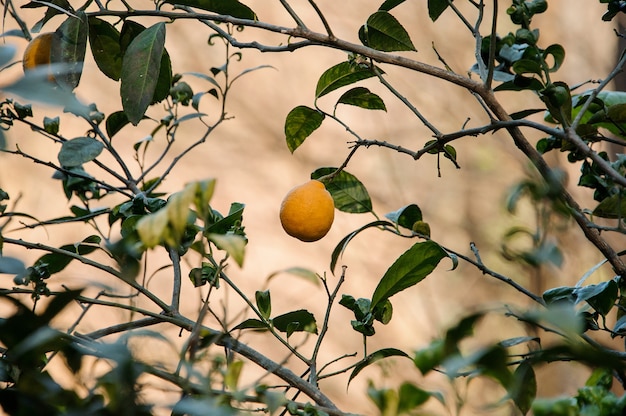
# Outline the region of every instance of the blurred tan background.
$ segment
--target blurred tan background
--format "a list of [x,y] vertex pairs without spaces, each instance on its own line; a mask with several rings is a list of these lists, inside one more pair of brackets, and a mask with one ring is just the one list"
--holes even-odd
[[[337,212],[334,227],[320,243],[302,243],[285,235],[277,219],[281,199],[291,187],[306,181],[317,167],[340,165],[349,152],[350,134],[328,119],[292,156],[284,143],[283,125],[287,113],[298,104],[312,106],[317,79],[325,69],[346,59],[345,52],[313,47],[291,53],[266,54],[244,49],[242,61],[233,63],[233,73],[265,63],[274,67],[247,74],[232,89],[227,110],[232,117],[180,163],[161,189],[173,193],[191,180],[218,178],[213,207],[225,214],[231,202],[246,203],[244,222],[249,239],[243,270],[231,265],[226,273],[253,299],[255,290],[263,289],[270,274],[293,266],[305,267],[336,281],[329,271],[330,253],[347,233],[374,219],[371,215],[349,215]],[[526,271],[504,261],[499,254],[500,238],[511,225],[534,226],[530,210],[521,209],[518,216],[510,216],[502,206],[507,189],[526,176],[527,164],[504,133],[456,141],[460,171],[442,158],[440,178],[434,156],[415,160],[387,149],[359,150],[346,169],[366,184],[379,216],[411,203],[419,204],[437,242],[468,255],[470,242],[476,242],[487,265],[524,285],[539,288],[573,284],[601,258],[575,227],[556,236],[567,245],[564,267],[545,270],[540,281],[529,281]],[[529,302],[512,289],[462,263],[456,271],[447,273],[451,263],[445,259],[435,273],[417,286],[393,297],[394,318],[388,326],[377,325],[377,334],[369,340],[368,351],[394,346],[409,352],[424,346],[456,319],[477,309],[501,305],[529,306]],[[540,44],[562,43],[567,52],[565,64],[555,77],[572,85],[607,75],[614,61],[617,41],[612,24],[600,21],[605,6],[589,0],[549,1],[549,10],[533,22],[541,31]],[[411,57],[440,67],[432,44],[455,72],[465,74],[474,62],[474,40],[449,9],[434,25],[427,16],[426,1],[408,1],[392,11],[409,32],[419,52]],[[443,132],[459,131],[469,117],[468,128],[487,122],[477,102],[467,92],[420,74],[383,66],[388,80]],[[0,155],[0,186],[17,201],[17,210],[27,212],[42,220],[68,215],[69,204],[48,169],[14,156]],[[418,151],[431,136],[429,131],[378,82],[370,79],[362,84],[383,97],[388,113],[341,107],[337,114],[364,138],[384,140]],[[396,258],[415,242],[369,229],[354,239],[338,265],[347,265],[346,282],[340,293],[369,298],[379,279]],[[368,379],[375,379],[378,387],[392,387],[407,379],[428,390],[449,389],[443,377],[423,377],[405,361],[391,360],[367,369],[346,389],[347,374],[322,383],[322,387],[346,411],[375,415],[374,408],[364,396]],[[174,73],[205,72],[224,63],[224,48],[206,46],[209,30],[196,22],[183,21],[168,25],[166,46],[172,58]],[[299,308],[310,309],[321,323],[326,305],[324,290],[294,276],[282,275],[269,282],[275,315]],[[356,43],[358,28],[381,2],[319,0],[319,4],[337,36]],[[89,55],[77,94],[86,102],[95,102],[106,115],[121,108],[117,85],[100,73]],[[350,312],[337,305],[321,358],[324,362],[348,353],[362,353],[361,337],[349,327]],[[582,367],[553,365],[539,372],[540,395],[573,394],[587,372]],[[487,410],[483,400],[496,400],[504,393],[494,385],[471,383],[467,390],[462,381],[459,394],[470,402],[461,414],[509,414],[509,409]],[[467,345],[470,349],[496,339],[525,335],[525,328],[510,319],[493,317],[483,322],[478,338]],[[59,246],[85,237],[85,230],[52,226],[8,235]],[[58,149],[24,127],[9,131],[9,144],[55,162]],[[246,2],[264,22],[289,26],[293,23],[277,1],[251,0]],[[132,145],[147,135],[152,126],[143,121],[137,129],[125,128],[114,139],[134,170]],[[91,319],[80,324],[83,333],[129,317],[116,311],[93,308]],[[79,266],[63,273],[50,284],[84,286],[101,278]],[[245,334],[242,339],[281,362],[289,355],[266,337]],[[533,94],[500,94],[510,112],[541,106]],[[244,319],[242,302],[222,288],[212,305],[219,311],[222,302],[232,309],[227,319]],[[171,367],[173,351],[142,339],[139,351]],[[185,279],[183,311],[193,318],[200,304],[199,292]],[[171,282],[168,269],[158,272],[150,281],[148,287],[168,300]],[[324,30],[306,0],[294,0],[291,4],[313,30]],[[180,152],[204,130],[193,120],[179,133],[175,149]],[[87,127],[68,114],[62,116],[61,131],[69,138],[83,135]],[[256,39],[268,43],[287,42],[285,38],[249,29],[235,34],[239,41]],[[590,195],[574,188],[578,169],[562,165],[570,171],[572,192],[590,205]],[[149,256],[152,271],[167,263],[165,254],[157,250]],[[8,248],[4,252],[31,262],[41,254]],[[504,11],[509,3],[501,2],[500,35],[512,30]],[[213,117],[218,109],[208,95],[199,109]],[[211,86],[193,77],[184,78],[198,92]],[[338,95],[332,93],[318,103],[329,112]],[[612,277],[609,269],[601,269],[588,283]],[[59,110],[35,108],[35,121]],[[23,12],[30,25],[40,18],[40,11]],[[54,30],[62,20],[59,16],[45,26],[44,31]],[[19,70],[3,72],[2,84],[8,82]],[[27,42],[8,38],[21,52]],[[148,113],[158,119],[162,114],[158,105]],[[106,277],[102,283],[128,291]],[[164,137],[156,136],[153,148],[161,148]],[[464,3],[458,7],[474,16],[474,10]],[[6,275],[2,287],[12,285]],[[435,412],[444,414],[440,406],[433,405]],[[550,155],[551,164],[563,163]],[[258,374],[243,381],[252,384]],[[530,139],[542,138],[529,131]],[[90,166],[90,174],[102,174]],[[302,349],[309,351],[311,340]],[[305,368],[295,365],[296,373]],[[176,340],[176,330],[169,333]]]

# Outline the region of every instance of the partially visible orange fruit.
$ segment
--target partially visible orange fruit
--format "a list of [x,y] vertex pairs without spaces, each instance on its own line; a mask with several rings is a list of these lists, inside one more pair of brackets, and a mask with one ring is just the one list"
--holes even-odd
[[[51,52],[56,35],[53,31],[48,33],[44,33],[31,40],[24,51],[23,60],[23,67],[25,72],[43,66],[49,66],[51,62]],[[54,81],[54,77],[51,70],[47,78],[51,81]]]

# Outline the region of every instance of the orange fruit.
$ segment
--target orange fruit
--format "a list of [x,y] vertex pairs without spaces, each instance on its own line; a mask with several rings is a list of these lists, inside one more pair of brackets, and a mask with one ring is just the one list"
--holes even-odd
[[334,203],[332,197],[325,187],[323,183],[317,180],[311,180],[289,191],[282,202],[280,210],[280,220],[283,227],[287,234],[300,240],[306,242],[311,242],[319,240],[327,234],[331,227],[334,219]]
[[[48,33],[44,33],[31,40],[24,51],[23,60],[23,68],[25,72],[43,66],[48,66],[51,62],[51,51],[56,35],[53,31]],[[51,70],[48,79],[51,81],[55,80],[51,72]]]

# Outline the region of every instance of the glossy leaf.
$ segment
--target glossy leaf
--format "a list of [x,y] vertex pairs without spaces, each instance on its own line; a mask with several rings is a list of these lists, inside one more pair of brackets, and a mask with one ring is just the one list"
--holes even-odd
[[[232,203],[230,208],[229,213],[226,217],[220,219],[211,225],[207,228],[207,232],[211,233],[226,234],[232,231],[234,227],[241,223],[245,206],[243,203]],[[207,203],[204,205],[208,205],[208,201]],[[212,195],[212,189],[211,192]]]
[[379,10],[384,11],[389,11],[392,9],[405,2],[407,0],[385,0],[383,4],[379,7]]
[[121,130],[125,126],[130,123],[126,114],[124,111],[119,111],[112,113],[107,117],[106,122],[106,131],[110,139]]
[[618,283],[614,280],[610,280],[598,284],[581,287],[575,289],[575,293],[578,302],[585,301],[597,312],[601,315],[605,316],[612,310],[618,298]]
[[331,257],[330,269],[334,273],[337,262],[339,258],[343,253],[347,247],[348,243],[358,234],[363,231],[369,228],[375,227],[388,226],[393,226],[393,224],[387,221],[378,220],[367,224],[352,232],[342,239],[337,245],[333,251]]
[[89,41],[92,54],[99,69],[108,77],[117,81],[121,75],[123,55],[120,44],[120,34],[118,30],[107,21],[94,17],[90,17],[88,21],[89,23]]
[[234,17],[243,19],[256,20],[257,18],[256,14],[247,6],[235,0],[165,0],[164,3],[174,4],[197,8],[223,15],[229,15]]
[[295,332],[303,332],[301,331],[317,334],[317,326],[315,318],[308,310],[301,309],[278,316],[273,318],[272,322],[275,328],[282,332],[286,333],[288,338],[290,336]]
[[57,42],[53,42],[50,54],[51,63],[55,64],[54,77],[58,84],[64,88],[71,90],[77,87],[81,78],[86,50],[88,34],[88,25],[86,16],[84,12],[80,11],[75,13],[76,17],[68,17],[59,27],[56,32],[56,36]]
[[543,53],[544,60],[551,56],[553,60],[553,65],[548,68],[548,72],[556,72],[562,65],[565,58],[565,51],[562,46],[557,44],[554,44],[547,47]]
[[442,259],[448,256],[446,252],[436,243],[432,241],[417,243],[399,257],[383,276],[377,286],[372,296],[372,303],[371,308],[373,309],[380,303],[385,301],[395,294],[408,288],[413,286],[421,281],[431,273]]
[[60,164],[65,167],[76,167],[93,160],[100,155],[104,147],[103,143],[91,137],[81,137],[63,142],[61,149],[58,155],[58,159]]
[[369,17],[365,25],[362,26],[359,31],[359,38],[364,45],[374,49],[387,52],[400,51],[416,51],[408,33],[396,18],[386,11],[377,11]]
[[395,348],[385,348],[370,354],[358,363],[354,368],[351,374],[350,373],[348,384],[352,380],[365,368],[373,363],[385,358],[396,356],[401,357],[410,357],[405,352]]
[[260,320],[251,318],[246,320],[239,324],[235,326],[232,330],[254,329],[255,330],[267,330],[269,329],[268,324]]
[[271,298],[269,290],[264,291],[256,291],[255,294],[256,305],[264,319],[269,320],[271,313]]
[[377,95],[371,92],[367,88],[361,87],[357,87],[348,91],[341,96],[336,104],[342,104],[351,105],[366,109],[387,111],[386,107],[382,99]]
[[305,106],[298,106],[290,111],[286,118],[284,130],[285,133],[287,146],[292,154],[316,129],[320,127],[325,117],[323,113]]
[[130,122],[134,125],[138,124],[153,99],[159,76],[165,40],[165,23],[158,23],[143,31],[131,41],[124,55],[121,76],[121,94],[123,108]]
[[[353,175],[343,170],[331,179],[326,179],[322,180],[326,188],[333,198],[334,202],[335,208],[343,212],[354,213],[363,213],[372,212],[372,203],[366,187]],[[335,173],[337,169],[332,167],[324,167],[318,169],[311,174],[311,179],[319,179],[327,175]]]
[[428,0],[428,8],[429,16],[433,22],[437,20],[441,15],[449,6],[449,0]]
[[423,220],[422,215],[421,209],[415,204],[409,204],[395,211],[385,214],[385,217],[399,226],[401,226],[410,230],[413,230],[414,225],[418,222]]
[[[357,82],[366,79],[376,76],[376,75],[369,67],[357,65],[347,61],[338,64],[326,70],[319,79],[317,84],[315,94],[316,98],[319,98],[337,89]],[[378,71],[382,73],[382,69]]]

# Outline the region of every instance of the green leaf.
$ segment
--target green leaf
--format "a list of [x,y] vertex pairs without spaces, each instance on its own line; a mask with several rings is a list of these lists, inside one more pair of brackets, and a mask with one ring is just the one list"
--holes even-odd
[[577,302],[585,301],[602,316],[606,316],[613,308],[618,297],[618,283],[614,280],[610,280],[598,284],[581,287],[575,289],[574,293],[577,298]]
[[336,104],[342,104],[351,105],[366,109],[386,111],[386,107],[382,99],[377,95],[370,92],[367,88],[361,87],[356,87],[348,91],[341,96]]
[[50,54],[51,63],[59,65],[54,67],[54,77],[58,84],[64,88],[72,90],[78,86],[82,74],[83,64],[85,56],[88,34],[88,27],[86,15],[81,11],[75,12],[75,17],[68,17],[59,27],[56,32],[58,42],[53,42]]
[[55,135],[58,134],[60,125],[60,119],[58,116],[53,118],[45,117],[44,118],[43,123],[44,129],[47,133]]
[[93,160],[100,155],[104,147],[103,143],[91,137],[81,137],[63,142],[61,149],[58,155],[58,159],[60,164],[65,167],[76,167]]
[[405,352],[395,348],[385,348],[368,355],[355,366],[351,374],[350,373],[348,384],[364,369],[371,364],[385,358],[396,356],[403,357],[410,357]]
[[255,291],[255,297],[256,303],[260,313],[264,319],[269,320],[271,313],[271,298],[269,290],[264,291]]
[[359,31],[359,38],[364,45],[374,49],[387,52],[400,51],[416,51],[408,33],[395,17],[386,11],[377,11],[369,17],[365,25],[362,26]]
[[385,217],[398,225],[408,229],[412,230],[414,225],[418,222],[423,220],[422,215],[421,209],[415,204],[409,204],[393,212],[385,214]]
[[131,41],[124,55],[121,76],[121,94],[123,108],[129,120],[133,125],[137,125],[144,115],[154,96],[160,71],[165,39],[165,23],[158,23],[143,31]]
[[425,403],[434,394],[420,388],[409,382],[405,382],[400,387],[398,393],[399,398],[398,403],[398,413],[401,414],[408,412]]
[[[245,204],[235,202],[232,203],[230,208],[229,213],[226,217],[220,219],[214,223],[210,225],[207,229],[207,233],[225,234],[229,233],[239,224],[241,224],[243,217],[243,213],[245,208]],[[207,201],[205,205],[208,205],[208,201]],[[212,195],[212,189],[211,192]]]
[[292,154],[316,129],[320,127],[325,117],[323,113],[305,106],[298,106],[290,111],[286,118],[284,130],[288,149],[289,149]]
[[[343,170],[331,178],[322,180],[326,188],[333,198],[334,202],[335,208],[343,212],[354,213],[363,213],[372,212],[372,203],[366,187],[353,175]],[[311,179],[319,179],[327,175],[332,174],[337,171],[337,168],[331,167],[322,167],[311,173]]]
[[433,22],[437,20],[441,15],[449,6],[449,0],[428,0],[428,8],[429,16]]
[[275,272],[269,275],[267,278],[268,281],[276,276],[280,274],[288,274],[302,278],[318,286],[319,286],[320,282],[320,276],[312,270],[304,268],[298,267],[293,267]]
[[207,235],[207,238],[215,244],[220,249],[225,251],[234,259],[238,266],[242,267],[245,255],[245,248],[247,241],[245,237],[235,234],[216,234],[212,233]]
[[443,362],[446,357],[445,341],[440,339],[431,342],[428,346],[416,351],[413,360],[415,365],[423,375],[425,375]]
[[352,232],[342,239],[337,245],[333,251],[331,257],[330,269],[334,273],[337,262],[339,258],[345,250],[348,244],[356,235],[365,230],[372,227],[387,226],[393,226],[393,224],[387,221],[378,220],[367,224]]
[[[40,257],[35,263],[37,265],[46,265],[46,269],[50,275],[56,274],[64,269],[75,258],[61,253],[49,253]],[[85,244],[78,243],[76,244],[69,244],[61,246],[60,249],[69,252],[83,256],[91,253],[100,247],[91,243]]]
[[306,310],[302,309],[283,314],[272,319],[272,322],[275,328],[282,332],[287,333],[287,337],[291,336],[294,332],[303,332],[301,331],[317,334],[317,327],[314,315]]
[[269,329],[268,324],[260,320],[251,318],[246,320],[232,328],[232,330],[254,329],[255,330],[267,330]]
[[599,203],[593,211],[593,215],[597,216],[597,217],[614,219],[621,218],[626,218],[626,195],[616,194],[606,198]]
[[116,111],[118,112],[111,113],[106,120],[106,131],[110,139],[121,130],[125,126],[130,123],[126,114],[124,111]]
[[537,384],[535,374],[533,368],[527,361],[523,361],[516,369],[513,375],[513,380],[510,387],[508,389],[508,394],[522,414],[527,414],[531,407],[537,393]]
[[237,18],[253,20],[257,20],[256,14],[247,6],[235,0],[165,0],[164,3],[174,4],[197,8],[223,15],[229,15]]
[[392,9],[405,2],[405,0],[386,0],[379,8],[380,11],[389,11]]
[[101,72],[108,77],[116,81],[120,79],[122,68],[122,61],[123,55],[120,44],[120,34],[118,30],[107,21],[94,17],[90,17],[88,21],[89,23],[89,41],[92,54],[97,65]]
[[[161,57],[161,61],[159,70],[159,74],[152,99],[150,103],[151,104],[159,103],[168,97],[170,90],[172,86],[172,72],[171,59],[166,49],[163,49],[163,53]],[[181,118],[177,121],[180,122]]]
[[544,60],[550,56],[554,59],[553,65],[548,68],[548,72],[556,72],[561,66],[565,58],[565,50],[560,44],[554,44],[547,47],[543,53]]
[[565,287],[557,287],[549,289],[544,292],[542,296],[547,305],[551,305],[560,302],[565,302],[573,304],[576,300],[575,292],[576,288],[567,286]]
[[[347,61],[338,64],[326,70],[319,79],[316,88],[315,97],[319,98],[337,89],[357,82],[366,79],[376,76],[376,74],[367,66],[356,65]],[[382,69],[378,71],[382,73]]]
[[418,283],[431,273],[442,259],[448,256],[446,252],[436,243],[432,241],[417,243],[399,257],[383,276],[377,286],[372,296],[372,310],[380,303],[385,301],[395,294],[412,286]]

